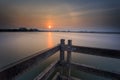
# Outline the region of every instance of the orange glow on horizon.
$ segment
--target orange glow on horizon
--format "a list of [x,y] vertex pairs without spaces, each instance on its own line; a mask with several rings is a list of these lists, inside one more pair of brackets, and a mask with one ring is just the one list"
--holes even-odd
[[48,28],[51,29],[51,25],[49,25]]

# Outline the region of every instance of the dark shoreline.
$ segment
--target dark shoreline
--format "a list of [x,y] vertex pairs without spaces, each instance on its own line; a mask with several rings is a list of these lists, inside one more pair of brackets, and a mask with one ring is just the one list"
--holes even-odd
[[106,34],[120,34],[120,32],[112,32],[108,31],[110,32],[100,31],[79,31],[65,30],[52,30],[42,29],[42,30],[31,28],[30,29],[24,28],[19,28],[17,29],[0,29],[0,32],[60,32],[73,33],[93,33]]
[[120,32],[84,32],[72,31],[0,31],[1,32],[59,32],[72,33],[91,33],[104,34],[120,34]]

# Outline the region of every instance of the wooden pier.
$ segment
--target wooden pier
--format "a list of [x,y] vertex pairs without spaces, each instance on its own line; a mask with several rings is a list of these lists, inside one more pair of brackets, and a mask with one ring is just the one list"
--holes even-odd
[[[71,56],[72,52],[76,52],[76,53],[92,55],[105,57],[112,58],[120,59],[120,50],[115,50],[105,49],[95,48],[79,46],[72,45],[72,40],[68,40],[68,42],[66,45],[64,39],[61,39],[60,44],[52,48],[41,51],[33,55],[27,57],[14,63],[12,63],[0,69],[0,80],[15,80],[15,78],[19,75],[20,75],[25,72],[29,69],[30,69],[37,64],[41,63],[42,62],[52,55],[59,51],[60,51],[60,58],[57,62],[57,60],[49,66],[34,79],[35,80],[47,80],[54,71],[59,68],[58,72],[56,72],[56,73],[52,79],[53,80],[81,80],[73,76],[71,76],[71,68],[88,73],[104,77],[109,78],[113,80],[120,80],[120,73],[111,72],[103,70],[101,70],[97,68],[86,65],[75,63],[71,62]],[[65,51],[67,51],[67,60],[65,60]],[[67,73],[64,73],[65,72]]]

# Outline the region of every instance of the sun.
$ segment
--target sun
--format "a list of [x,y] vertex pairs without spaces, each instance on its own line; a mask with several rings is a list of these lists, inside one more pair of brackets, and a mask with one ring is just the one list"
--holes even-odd
[[51,29],[51,25],[49,25],[48,28]]

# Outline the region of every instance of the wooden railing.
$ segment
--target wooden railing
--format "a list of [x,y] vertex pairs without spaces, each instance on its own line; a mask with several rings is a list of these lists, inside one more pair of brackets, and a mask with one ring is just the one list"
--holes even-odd
[[[70,40],[68,40],[68,44],[65,44],[65,40],[63,39],[62,38],[60,44],[52,48],[42,51],[39,52],[35,54],[21,60],[14,63],[8,65],[3,68],[0,69],[0,80],[13,80],[17,78],[15,77],[21,74],[27,70],[30,69],[37,64],[38,64],[42,62],[48,58],[50,56],[54,54],[58,51],[60,51],[60,59],[57,61],[56,61],[49,66],[34,79],[35,80],[47,80],[52,73],[58,68],[59,68],[58,72],[56,74],[53,78],[52,80],[80,80],[71,76],[71,68],[85,72],[96,75],[104,77],[113,79],[114,80],[120,80],[120,73],[111,72],[103,70],[98,69],[98,68],[85,65],[72,62],[71,61],[71,53],[74,52],[80,53],[83,54],[93,55],[97,56],[108,57],[113,58],[120,59],[120,50],[113,50],[107,49],[93,48],[80,46],[76,46],[72,45],[72,41]],[[67,59],[65,62],[65,55],[64,57],[65,51],[67,51]]]
[[58,45],[54,47],[43,51],[41,51],[35,54],[23,59],[16,62],[8,65],[4,67],[1,69],[0,70],[0,80],[8,80],[15,79],[16,76],[22,74],[24,72],[26,71],[24,70],[27,70],[31,68],[37,64],[42,62],[42,61],[46,59],[50,56],[57,52],[58,50],[59,52],[59,45]]

